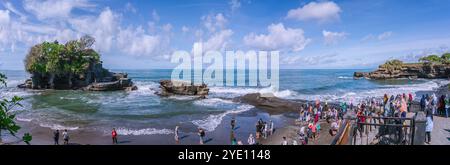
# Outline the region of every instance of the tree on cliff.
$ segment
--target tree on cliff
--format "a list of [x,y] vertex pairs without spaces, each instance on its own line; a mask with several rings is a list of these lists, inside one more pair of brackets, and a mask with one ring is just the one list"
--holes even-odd
[[444,61],[445,63],[449,64],[450,62],[450,53],[446,53],[441,56],[441,57]]
[[52,42],[45,42],[36,45],[31,48],[26,57],[24,61],[25,65],[26,71],[35,75],[46,77],[51,89],[54,85],[54,80],[55,76],[63,77],[67,78],[68,86],[72,86],[72,80],[73,76],[85,73],[89,68],[90,64],[99,63],[100,61],[100,55],[90,47],[95,43],[95,39],[89,36],[84,36],[78,40],[69,41],[65,44],[59,44],[58,41]]
[[436,55],[431,55],[423,57],[418,60],[421,62],[427,63],[442,64],[449,64],[450,62],[450,53],[445,53],[440,56]]
[[379,67],[384,68],[391,73],[392,73],[396,70],[400,70],[402,68],[403,62],[399,60],[396,59],[388,61],[387,62]]
[[428,55],[430,56],[421,57],[419,60],[420,62],[429,63],[441,63],[442,61],[442,59],[437,55]]
[[[23,98],[16,96],[15,96],[9,100],[7,99],[1,98],[0,101],[0,144],[2,144],[2,140],[1,136],[2,130],[6,130],[7,131],[12,135],[16,137],[16,134],[20,128],[21,127],[17,125],[15,121],[15,114],[11,111],[16,107],[21,107],[20,101],[24,100],[23,99]],[[20,141],[23,141],[28,144],[32,139],[31,135],[29,133],[25,133]],[[0,73],[0,87],[5,86],[6,86],[6,77],[4,74]]]

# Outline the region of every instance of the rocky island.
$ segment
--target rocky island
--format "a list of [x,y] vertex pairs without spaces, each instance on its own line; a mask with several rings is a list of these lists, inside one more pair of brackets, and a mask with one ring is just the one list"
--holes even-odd
[[403,78],[412,79],[421,78],[430,79],[445,78],[450,78],[450,53],[446,53],[441,56],[433,55],[428,56],[420,58],[419,63],[404,63],[399,60],[391,60],[382,65],[380,65],[378,69],[372,72],[354,72],[354,78],[365,78],[378,80],[383,79],[392,79]]
[[103,91],[126,90],[136,90],[137,88],[133,83],[126,73],[115,73],[103,68],[100,56],[96,51],[91,48],[95,41],[95,39],[89,36],[84,36],[77,40],[68,41],[66,44],[61,44],[57,41],[53,42],[43,42],[32,47],[24,60],[26,71],[31,74],[31,78],[29,79],[23,84],[18,85],[19,88],[38,89],[52,89],[61,90],[78,89],[92,91]]
[[160,83],[161,92],[157,93],[157,94],[161,96],[182,95],[199,96],[204,99],[209,92],[209,89],[206,84],[197,85],[191,84],[193,83],[177,80],[161,80]]

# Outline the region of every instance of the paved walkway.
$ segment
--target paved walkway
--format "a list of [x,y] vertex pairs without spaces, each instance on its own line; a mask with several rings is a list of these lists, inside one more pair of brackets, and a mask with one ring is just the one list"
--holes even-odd
[[434,121],[434,125],[433,130],[431,134],[431,144],[434,145],[450,145],[450,118],[448,118],[435,116],[433,117]]

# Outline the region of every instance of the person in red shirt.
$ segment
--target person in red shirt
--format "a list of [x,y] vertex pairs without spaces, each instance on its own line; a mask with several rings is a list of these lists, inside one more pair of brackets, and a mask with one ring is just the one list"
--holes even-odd
[[366,118],[365,117],[363,113],[363,110],[362,109],[358,111],[357,116],[359,121],[357,122],[359,122],[358,124],[358,129],[360,133],[361,138],[362,137],[364,130],[364,126],[363,124],[359,124],[360,123],[365,123]]
[[117,137],[117,133],[114,127],[112,131],[112,136],[113,144],[118,144]]

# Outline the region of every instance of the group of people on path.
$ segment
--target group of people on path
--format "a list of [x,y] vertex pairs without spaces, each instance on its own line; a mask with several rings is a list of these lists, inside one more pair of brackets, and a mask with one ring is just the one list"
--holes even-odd
[[422,95],[420,102],[420,109],[425,112],[427,121],[426,122],[426,130],[425,143],[430,144],[431,142],[431,133],[433,129],[434,125],[434,120],[433,116],[435,115],[440,116],[445,116],[447,119],[449,114],[450,108],[450,97],[447,96],[449,95],[442,95],[438,98],[434,92],[432,95]]
[[[336,134],[339,127],[341,121],[347,109],[347,104],[345,103],[341,104],[341,107],[337,108],[333,106],[330,106],[326,101],[323,106],[318,99],[315,103],[309,104],[311,103],[304,104],[300,106],[299,111],[299,117],[296,121],[299,125],[298,139],[293,139],[291,144],[294,145],[300,144],[302,145],[306,145],[309,143],[309,139],[312,139],[315,145],[320,135],[320,131],[322,130],[320,120],[326,120],[327,123],[331,123],[331,126],[329,132],[333,137]],[[283,137],[282,145],[289,144],[285,141],[285,137]]]

